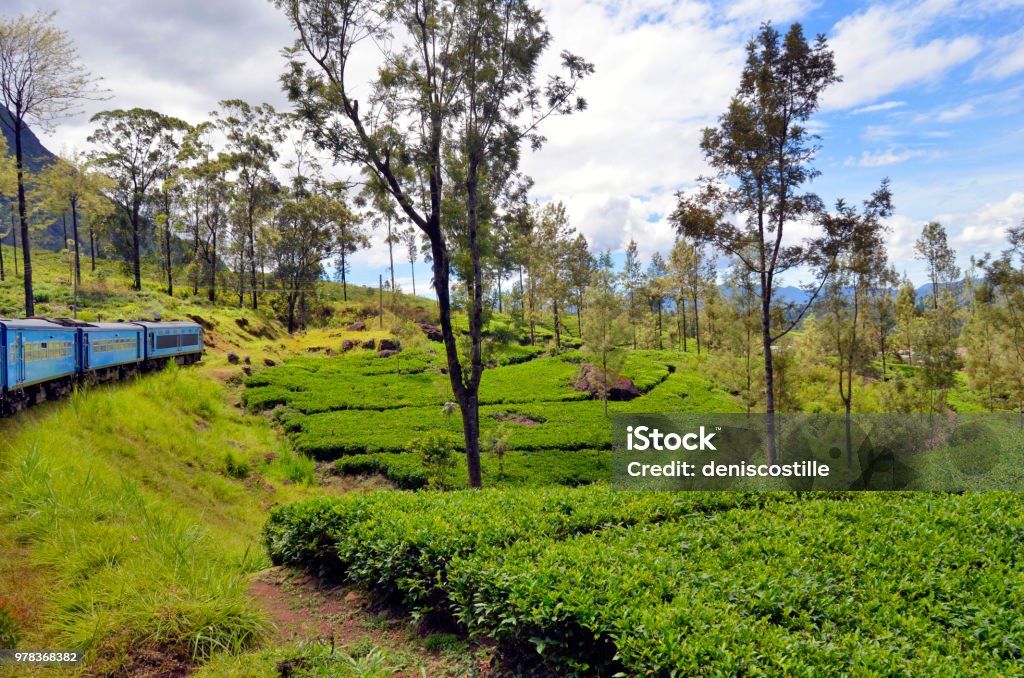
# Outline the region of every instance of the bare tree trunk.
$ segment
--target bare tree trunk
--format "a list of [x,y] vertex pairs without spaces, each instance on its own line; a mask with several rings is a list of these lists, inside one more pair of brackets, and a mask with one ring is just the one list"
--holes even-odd
[[216,227],[212,234],[212,244],[210,264],[210,272],[208,296],[210,301],[214,302],[216,298],[216,282],[217,248],[217,238]]
[[15,220],[15,214],[13,208],[10,213],[11,223],[11,232],[13,244],[13,255],[15,275],[16,279],[19,275],[18,255],[17,251],[18,247],[17,238],[17,226]]
[[697,351],[698,357],[701,353],[701,345],[700,332],[699,313],[698,298],[696,292],[693,295],[694,328]]
[[343,300],[347,303],[347,291],[346,268],[347,263],[346,260],[346,250],[345,246],[342,246],[341,251],[341,275],[343,287]]
[[171,254],[171,223],[168,211],[168,216],[165,233],[165,260],[167,272],[167,295],[173,297],[173,272]]
[[94,273],[96,269],[96,255],[95,238],[93,222],[93,218],[90,216],[89,223],[90,253],[91,259],[91,269]]
[[133,256],[134,278],[134,289],[141,292],[141,264],[140,241],[140,213],[139,215],[140,205],[134,199],[130,215],[133,235]]
[[24,169],[23,150],[21,134],[23,125],[19,118],[15,118],[15,138],[18,209],[22,239],[22,244],[24,267],[24,288],[26,316],[31,317],[35,315],[33,284],[32,285],[32,267],[30,245],[29,226],[27,218],[27,205],[24,182]]
[[70,204],[72,217],[72,235],[74,243],[74,275],[76,285],[81,285],[80,247],[79,240],[79,231],[77,215],[77,200],[72,200]]
[[558,303],[556,299],[553,303],[554,319],[554,325],[556,344],[556,350],[561,348],[560,338],[559,321],[559,314]]
[[776,448],[775,403],[773,366],[772,343],[770,329],[771,315],[770,317],[771,303],[769,283],[765,274],[761,273],[762,287],[761,297],[762,303],[761,316],[766,396],[766,426],[768,450],[768,465],[777,465],[778,461]]

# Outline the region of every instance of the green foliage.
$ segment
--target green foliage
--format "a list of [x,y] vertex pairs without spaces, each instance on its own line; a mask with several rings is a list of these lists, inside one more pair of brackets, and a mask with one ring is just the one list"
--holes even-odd
[[525,540],[548,538],[558,540],[611,526],[648,523],[740,505],[756,505],[777,500],[773,495],[653,493],[614,492],[605,486],[577,489],[553,488],[506,491],[490,489],[452,492],[378,493],[317,498],[273,509],[264,530],[264,543],[274,564],[294,566],[366,586],[387,599],[401,603],[418,612],[445,615],[448,610],[447,567],[453,558],[488,546],[499,547]]
[[[503,466],[493,455],[485,455],[482,461],[484,483],[488,486],[542,487],[550,485],[579,486],[610,480],[611,466],[611,452],[607,450],[540,450],[536,451],[506,451]],[[396,484],[400,489],[413,490],[427,486],[427,476],[422,461],[414,455],[403,453],[377,453],[342,456],[332,464],[333,472],[343,475],[379,474]],[[452,488],[465,487],[467,474],[464,457],[457,457],[453,466],[446,476],[445,485]]]
[[421,463],[429,486],[439,488],[445,487],[447,476],[455,464],[455,456],[460,447],[460,443],[457,437],[446,431],[440,430],[434,430],[426,433],[423,437],[415,439],[408,444],[408,451],[416,455]]
[[460,620],[470,631],[496,640],[509,658],[543,664],[559,675],[666,675],[679,674],[744,675],[818,675],[837,672],[859,675],[936,675],[1015,672],[1020,656],[1021,621],[1015,611],[1024,596],[1024,583],[1014,574],[1022,526],[1010,495],[957,497],[863,495],[846,502],[812,501],[706,514],[699,519],[612,529],[571,538],[522,541],[500,551],[480,550],[456,557],[449,569],[448,587]]

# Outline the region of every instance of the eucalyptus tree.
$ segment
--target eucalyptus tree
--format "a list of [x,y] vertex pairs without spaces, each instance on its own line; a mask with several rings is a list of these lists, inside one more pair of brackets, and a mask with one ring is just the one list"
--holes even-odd
[[109,178],[96,170],[83,153],[76,151],[55,160],[41,170],[38,175],[38,189],[42,198],[41,209],[51,214],[70,212],[72,228],[70,239],[73,243],[73,263],[75,283],[81,285],[80,243],[79,226],[81,216],[87,216],[91,219],[102,217],[110,211],[110,204],[105,195],[111,184]]
[[300,309],[307,305],[307,299],[324,273],[323,263],[335,249],[337,224],[357,220],[343,201],[317,176],[310,177],[297,175],[282,200],[277,215],[277,235],[272,252],[274,268],[273,273],[285,298],[288,332],[293,332],[305,319],[298,315]]
[[[568,75],[551,77],[538,86],[538,62],[552,40],[539,11],[521,0],[487,4],[478,0],[418,0],[404,4],[379,0],[273,0],[286,13],[298,35],[283,82],[312,140],[339,161],[360,165],[376,176],[408,218],[429,240],[449,377],[462,417],[470,486],[481,486],[478,389],[483,369],[481,347],[484,287],[482,243],[488,224],[481,216],[482,191],[498,192],[517,167],[523,140],[539,148],[538,125],[549,116],[584,109],[585,103],[575,94],[578,81],[593,70],[591,65],[563,51],[561,61]],[[454,256],[464,256],[463,281],[469,292],[469,360],[464,364],[452,329],[450,281]],[[456,195],[466,215],[453,232],[441,221],[443,205]],[[377,59],[381,64],[366,88],[356,82],[355,65],[363,58]],[[454,158],[462,180],[451,181],[449,155]]]
[[608,399],[611,387],[616,383],[622,363],[622,353],[618,346],[624,339],[624,329],[621,323],[622,303],[618,291],[618,277],[615,273],[610,253],[605,251],[597,260],[591,271],[591,281],[585,291],[587,320],[581,335],[584,342],[583,350],[597,361],[600,371],[601,378],[599,386],[601,397],[604,403],[604,414],[608,417]]
[[960,276],[960,270],[955,261],[955,253],[949,245],[945,228],[940,223],[930,222],[924,227],[920,236],[915,242],[915,258],[922,259],[927,263],[933,303],[933,310],[938,310],[941,286],[950,284]]
[[[370,240],[366,232],[362,220],[354,218],[338,219],[335,225],[335,252],[337,257],[336,265],[343,287],[343,299],[347,302],[347,276],[351,266],[351,258],[353,254],[370,246]],[[323,184],[322,190],[326,191],[336,201],[344,202],[347,186],[339,182]]]
[[[783,238],[788,226],[800,221],[821,224],[822,202],[816,194],[804,191],[802,186],[819,174],[812,164],[819,140],[804,125],[819,108],[819,95],[838,80],[833,55],[823,35],[808,43],[800,24],[793,24],[784,36],[767,23],[747,45],[747,57],[738,89],[717,127],[704,129],[701,147],[716,176],[703,178],[699,189],[692,195],[680,194],[672,219],[681,233],[736,258],[758,277],[766,396],[768,463],[777,464],[775,437],[775,393],[772,346],[801,321],[827,278],[830,258],[834,257],[843,235],[819,228],[816,236],[799,245]],[[775,291],[781,275],[797,269],[810,270],[814,278],[808,300],[785,314],[775,313]]]
[[406,245],[407,257],[410,267],[412,287],[412,295],[416,296],[415,277],[415,266],[418,256],[419,245],[416,227],[410,226],[403,230],[400,236],[402,241]]
[[239,274],[243,280],[247,273],[252,309],[258,309],[257,248],[258,224],[261,212],[270,211],[278,185],[272,174],[272,164],[279,159],[278,147],[285,139],[289,122],[269,104],[252,105],[242,100],[232,99],[219,102],[220,110],[211,113],[215,126],[224,135],[226,143],[225,153],[231,164],[234,175],[234,196],[237,201],[241,218],[240,229],[243,241],[238,245],[241,259]]
[[27,211],[25,177],[27,170],[24,154],[23,135],[30,122],[49,128],[57,120],[77,113],[81,100],[102,98],[102,92],[95,87],[96,81],[80,62],[79,55],[69,35],[54,25],[54,13],[41,13],[13,18],[0,18],[0,123],[13,134],[15,149],[18,216],[20,220],[24,266],[25,315],[34,316],[34,305],[30,237]]
[[567,243],[566,262],[566,268],[565,272],[568,282],[570,302],[575,306],[578,324],[579,336],[583,338],[583,314],[586,302],[585,293],[593,274],[597,262],[590,252],[588,241],[582,233],[577,233],[575,237]]
[[663,341],[664,330],[663,325],[663,314],[665,297],[668,295],[670,282],[668,274],[668,268],[664,258],[659,251],[652,255],[646,273],[647,286],[645,290],[653,313],[656,319],[656,336],[657,346],[659,350],[664,348]]
[[627,310],[632,329],[632,344],[634,349],[638,348],[637,335],[637,327],[638,323],[636,299],[637,293],[644,288],[646,283],[642,270],[636,241],[631,239],[627,246],[625,256],[623,276],[627,297]]
[[169,166],[177,159],[182,137],[190,127],[184,121],[149,109],[134,108],[129,110],[111,110],[98,113],[90,120],[99,126],[87,139],[98,147],[93,155],[93,161],[109,175],[114,182],[109,197],[126,213],[131,229],[131,248],[135,290],[141,290],[141,252],[145,226],[143,208],[151,197],[151,192],[169,172]]
[[889,229],[882,220],[892,215],[891,191],[886,179],[860,211],[842,200],[838,201],[834,213],[823,215],[822,219],[828,222],[831,231],[848,233],[841,255],[836,258],[830,280],[824,289],[820,305],[824,312],[826,328],[836,359],[837,387],[845,412],[847,465],[852,464],[851,414],[853,403],[853,387],[856,370],[863,367],[872,354],[865,336],[860,332],[868,296],[884,280],[889,269],[884,238]]

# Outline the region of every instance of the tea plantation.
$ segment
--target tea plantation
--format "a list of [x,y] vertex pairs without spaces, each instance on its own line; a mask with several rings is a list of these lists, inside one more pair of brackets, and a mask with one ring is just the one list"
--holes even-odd
[[[370,591],[376,600],[424,621],[496,645],[504,670],[517,674],[601,676],[767,675],[1014,675],[1024,670],[1024,573],[1024,519],[1012,494],[618,493],[609,488],[611,429],[602,404],[573,388],[583,355],[572,351],[488,369],[482,391],[484,491],[380,491],[310,499],[274,509],[263,531],[264,543],[272,561]],[[458,413],[448,412],[441,358],[425,347],[383,359],[361,349],[339,356],[306,356],[249,377],[244,398],[250,409],[272,408],[297,449],[329,462],[333,472],[345,475],[380,474],[400,489],[464,486],[464,461],[435,478],[412,448],[418,438],[460,429]],[[644,395],[631,401],[609,403],[610,412],[675,411],[739,411],[739,403],[717,387],[692,354],[636,350],[622,366]],[[503,454],[485,452],[498,440]]]

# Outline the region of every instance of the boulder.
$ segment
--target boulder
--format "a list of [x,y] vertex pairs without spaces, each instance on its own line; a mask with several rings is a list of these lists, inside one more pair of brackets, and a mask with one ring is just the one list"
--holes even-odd
[[239,364],[240,360],[239,356],[233,352],[229,352],[227,356],[228,362],[231,364]]
[[400,352],[396,350],[386,349],[378,351],[378,356],[382,358],[387,358],[398,354]]
[[352,324],[347,327],[347,331],[366,331],[366,325],[364,321],[360,320]]
[[263,362],[264,362],[265,366],[269,367],[273,367],[276,366],[276,361],[270,358],[264,358]]
[[345,352],[349,351],[356,347],[356,343],[351,340],[345,339],[341,345],[341,351]]
[[[600,369],[591,364],[584,364],[577,375],[575,385],[575,390],[581,392],[587,392],[595,399],[601,399],[604,382]],[[608,399],[612,401],[620,401],[631,400],[640,396],[640,392],[632,380],[624,376],[618,376],[615,383],[611,385],[608,394]]]
[[443,333],[438,327],[425,323],[417,323],[418,326],[428,339],[433,341],[442,342],[443,340]]
[[369,349],[373,350],[376,346],[376,343],[374,339],[368,339],[361,344],[362,348]]
[[378,344],[378,349],[392,351],[397,352],[401,350],[398,340],[385,338],[380,340]]

